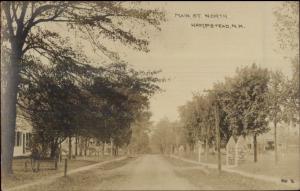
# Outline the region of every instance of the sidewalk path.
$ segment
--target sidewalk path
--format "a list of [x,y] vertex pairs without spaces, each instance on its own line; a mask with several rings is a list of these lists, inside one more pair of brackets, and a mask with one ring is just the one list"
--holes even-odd
[[[226,172],[234,173],[247,177],[256,179],[270,182],[278,184],[280,184],[291,187],[293,189],[300,189],[300,186],[299,181],[295,181],[294,183],[285,183],[281,182],[281,178],[269,176],[256,174],[250,173],[243,171],[238,170],[229,168],[223,165],[222,170]],[[204,166],[210,168],[217,169],[217,165],[207,163],[199,162],[193,160],[187,159],[173,155],[169,155],[173,158],[181,160],[187,162]]]
[[[42,179],[35,181],[31,183],[28,183],[18,186],[6,189],[5,191],[13,191],[22,190],[29,187],[40,184],[43,184],[50,183],[56,180],[56,179],[64,176],[64,173],[57,173],[57,174],[47,177],[45,177]],[[89,170],[109,163],[126,159],[128,157],[124,156],[126,157],[122,157],[115,159],[102,162],[101,162],[94,164],[81,167],[68,171],[67,174],[68,175],[76,173],[83,171]]]

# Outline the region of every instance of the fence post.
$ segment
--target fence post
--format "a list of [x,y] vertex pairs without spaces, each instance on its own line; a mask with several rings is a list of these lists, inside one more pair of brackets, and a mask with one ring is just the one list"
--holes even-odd
[[202,143],[199,139],[198,144],[198,162],[201,162],[201,157],[202,147]]
[[41,170],[40,169],[40,159],[37,159],[37,171]]
[[56,157],[55,159],[55,170],[57,170],[58,165],[57,162],[58,164],[58,159]]
[[26,173],[28,168],[27,167],[27,163],[28,161],[26,159],[25,164],[25,171]]
[[65,161],[64,170],[64,175],[66,178],[67,174],[67,163],[68,159],[66,157]]

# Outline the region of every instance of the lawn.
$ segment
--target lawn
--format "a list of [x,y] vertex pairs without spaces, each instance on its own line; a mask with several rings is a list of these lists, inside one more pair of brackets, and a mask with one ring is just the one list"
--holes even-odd
[[292,153],[286,153],[285,155],[281,155],[277,164],[275,164],[274,157],[274,155],[270,153],[268,154],[260,155],[256,164],[248,159],[244,164],[242,164],[235,169],[237,169],[257,174],[261,174],[270,176],[274,176],[285,179],[291,179],[295,180],[299,182],[300,180],[300,158],[299,152],[296,152]]
[[[294,152],[287,152],[279,154],[279,162],[275,165],[274,154],[273,152],[258,153],[258,162],[256,163],[253,162],[253,155],[247,155],[245,162],[236,167],[232,168],[239,170],[251,173],[270,176],[286,179],[291,179],[295,180],[299,182],[300,180],[300,154],[298,150]],[[213,164],[217,164],[217,155],[209,154],[207,159],[203,154],[201,157],[201,162]],[[182,155],[182,157],[193,160],[198,161],[198,153],[187,153]],[[222,153],[221,159],[222,165],[226,165],[226,155]]]
[[[47,191],[76,191],[93,190],[95,186],[104,182],[113,182],[123,178],[123,175],[117,174],[116,174],[112,176],[111,175],[106,172],[108,172],[113,169],[120,167],[126,164],[130,161],[137,159],[135,158],[131,158],[129,157],[125,159],[120,161],[116,161],[97,167],[92,170],[83,171],[79,173],[75,174],[68,175],[67,177],[62,177],[57,179],[53,182],[49,184],[42,184],[29,187],[23,190],[26,191],[42,191],[40,190]],[[102,173],[99,173],[99,169],[100,171]]]
[[[174,170],[177,175],[189,180],[193,184],[198,186],[206,190],[286,190],[291,188],[281,185],[267,182],[249,178],[239,175],[233,173],[221,172],[221,174],[218,174],[218,171],[214,169],[207,169],[209,173],[205,173],[205,172],[199,169],[195,168],[190,168],[191,164],[189,164],[180,160],[172,158],[167,158],[168,161],[175,166],[186,167],[190,167],[183,170]],[[197,165],[193,165],[196,167]]]
[[[203,153],[201,156],[201,162],[205,163],[216,164],[217,164],[217,154],[213,154],[212,153],[208,154],[207,159],[206,157]],[[185,153],[181,155],[182,157],[192,160],[198,161],[198,153],[191,152],[189,153]],[[226,163],[226,155],[222,154],[221,157],[222,164],[225,165]]]
[[[13,168],[14,174],[12,175],[13,176],[3,177],[1,183],[1,188],[9,188],[17,186],[39,180],[40,179],[44,179],[45,177],[61,173],[64,171],[64,160],[60,163],[58,163],[58,169],[56,170],[53,169],[54,165],[53,163],[42,163],[40,167],[40,171],[38,172],[32,172],[30,164],[30,162],[28,162],[28,167],[26,171],[25,168],[25,161],[29,161],[29,159],[14,159],[13,164]],[[103,161],[111,159],[110,155],[104,157],[84,157],[86,158],[76,157],[78,158],[72,160],[68,160],[68,170],[74,169],[85,166],[97,163]]]

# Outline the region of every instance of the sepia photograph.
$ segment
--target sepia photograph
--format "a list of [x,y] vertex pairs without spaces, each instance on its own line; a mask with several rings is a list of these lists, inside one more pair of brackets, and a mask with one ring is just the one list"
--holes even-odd
[[1,2],[1,191],[89,191],[112,190],[300,190],[300,144],[299,25],[299,1],[5,1]]

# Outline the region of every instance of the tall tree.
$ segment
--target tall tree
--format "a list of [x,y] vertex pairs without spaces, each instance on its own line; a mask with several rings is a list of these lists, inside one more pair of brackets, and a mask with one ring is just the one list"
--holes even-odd
[[168,118],[164,118],[157,122],[157,123],[152,129],[151,142],[152,148],[153,146],[153,151],[159,152],[162,154],[171,153],[172,151],[172,145],[176,144],[175,143],[174,136],[175,133],[172,125],[172,121],[171,123]]
[[85,1],[77,2],[54,2],[50,1],[46,2],[9,2],[1,2],[1,12],[3,16],[2,24],[1,37],[5,42],[10,50],[10,62],[5,63],[1,63],[1,81],[4,85],[1,88],[1,98],[2,102],[1,107],[1,149],[2,153],[1,158],[1,170],[2,174],[11,174],[16,120],[16,107],[19,79],[19,69],[25,54],[39,54],[46,58],[53,58],[65,60],[70,59],[78,61],[80,57],[76,56],[72,48],[65,46],[66,40],[61,37],[59,33],[50,30],[53,28],[47,26],[52,23],[64,23],[65,30],[70,29],[76,30],[81,32],[81,37],[91,42],[93,46],[111,58],[115,59],[119,58],[117,54],[109,50],[106,46],[101,43],[100,39],[106,38],[112,41],[118,41],[135,49],[143,51],[148,51],[147,47],[149,42],[146,35],[138,35],[132,29],[131,25],[123,21],[131,21],[132,24],[149,25],[159,29],[159,26],[164,18],[163,13],[157,10],[147,10],[130,6],[129,2],[89,2]]
[[300,100],[299,102],[300,95],[299,78],[300,74],[299,63],[299,2],[295,1],[287,1],[282,3],[275,9],[274,13],[276,20],[275,24],[275,28],[277,33],[277,38],[279,46],[277,50],[291,63],[292,75],[288,82],[286,86],[286,110],[289,114],[289,122],[299,125],[300,121],[299,115],[300,105]]
[[201,126],[199,125],[200,119],[197,115],[199,113],[199,109],[197,104],[193,101],[195,101],[195,99],[191,101],[189,101],[184,105],[179,107],[178,109],[181,123],[182,123],[184,128],[186,129],[185,134],[186,140],[189,146],[189,148],[193,149],[194,146],[197,142],[199,140],[198,135],[200,135],[201,131]]
[[20,72],[21,76],[20,90],[18,96],[18,108],[24,111],[25,116],[31,121],[35,133],[34,136],[35,141],[42,144],[45,152],[50,148],[51,150],[51,157],[54,157],[60,143],[65,140],[66,137],[72,136],[79,126],[78,118],[85,110],[87,106],[86,101],[88,97],[83,94],[82,90],[75,82],[74,73],[71,74],[68,67],[63,67],[59,64],[48,67],[43,66],[38,60],[27,60],[22,65]]
[[254,65],[244,67],[237,70],[237,75],[231,80],[230,91],[228,102],[229,102],[228,106],[225,111],[228,113],[230,119],[230,124],[234,125],[237,129],[237,135],[253,135],[254,155],[254,162],[257,162],[257,136],[268,131],[269,130],[268,126],[267,118],[269,110],[268,105],[268,99],[267,95],[268,91],[269,74],[267,69],[263,69],[258,67],[257,65],[253,64]]
[[226,143],[230,136],[230,132],[228,129],[228,124],[226,123],[225,116],[226,116],[221,106],[221,104],[224,98],[223,89],[224,89],[223,84],[215,84],[213,90],[209,90],[207,94],[194,94],[193,99],[184,105],[179,108],[179,112],[180,118],[184,128],[188,131],[190,136],[187,137],[187,141],[195,143],[199,140],[205,143],[205,152],[206,158],[208,155],[208,150],[211,145],[216,143],[215,138],[215,125],[216,121],[215,116],[215,104],[218,103],[219,107],[219,124],[221,127],[220,131],[221,139],[221,143]]
[[149,112],[142,112],[140,116],[132,125],[132,134],[129,146],[132,152],[139,154],[149,153],[150,151],[149,138],[150,128],[152,124],[151,120],[150,122],[151,113]]
[[128,67],[128,65],[124,63],[119,63],[117,64],[112,64],[109,68],[109,78],[105,79],[101,78],[95,78],[89,89],[92,93],[94,95],[105,100],[100,111],[103,115],[108,126],[110,126],[109,133],[109,138],[112,138],[114,142],[118,146],[122,146],[129,143],[131,135],[131,124],[137,120],[141,114],[147,110],[149,106],[149,99],[156,92],[161,90],[157,83],[164,82],[164,79],[158,78],[157,75],[160,71],[136,71]]

